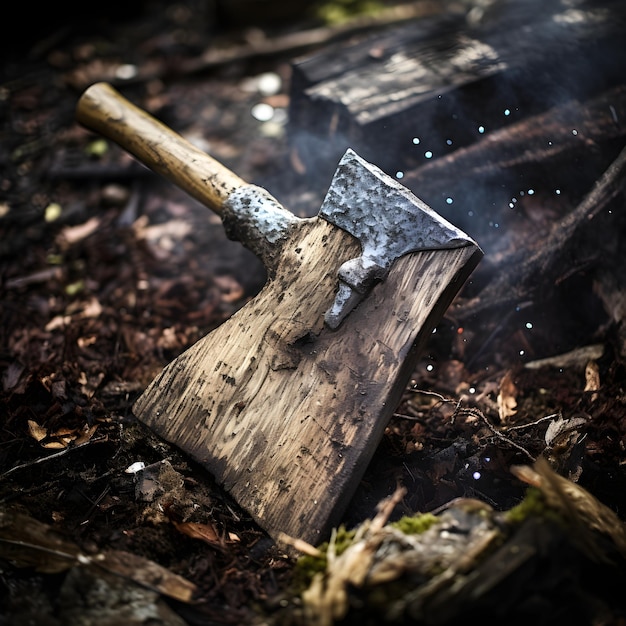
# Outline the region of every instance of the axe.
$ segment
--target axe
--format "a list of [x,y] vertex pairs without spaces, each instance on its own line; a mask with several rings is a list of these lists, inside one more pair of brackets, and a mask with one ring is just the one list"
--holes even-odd
[[398,404],[429,335],[482,256],[480,246],[393,179],[349,149],[341,159],[317,217],[298,219],[264,189],[246,182],[147,113],[133,105],[106,83],[95,83],[84,92],[77,105],[77,121],[107,137],[221,216],[227,236],[238,240],[260,257],[267,269],[268,280],[261,291],[233,315],[166,366],[133,405],[134,415],[160,436],[200,462],[273,539],[283,533],[317,545],[338,524]]

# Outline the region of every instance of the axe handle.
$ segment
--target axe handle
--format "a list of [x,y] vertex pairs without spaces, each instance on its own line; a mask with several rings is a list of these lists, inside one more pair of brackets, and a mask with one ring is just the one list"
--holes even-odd
[[151,169],[175,184],[221,216],[225,202],[234,191],[247,183],[227,168],[159,121],[127,100],[109,84],[101,82],[92,85],[86,89],[77,104],[76,118],[82,125],[111,139]]

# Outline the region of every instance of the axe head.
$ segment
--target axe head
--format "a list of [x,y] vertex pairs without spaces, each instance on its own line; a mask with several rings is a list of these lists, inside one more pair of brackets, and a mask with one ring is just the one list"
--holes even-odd
[[361,255],[344,263],[338,272],[341,283],[334,304],[325,314],[326,323],[332,328],[336,328],[372,287],[375,283],[385,278],[395,260],[407,254],[421,250],[447,249],[466,246],[472,241],[466,235],[435,212],[406,188],[349,149],[342,158],[335,173],[321,209],[319,215],[355,236],[361,243]]
[[281,533],[318,544],[339,521],[374,452],[412,374],[422,346],[483,254],[474,241],[435,213],[406,188],[349,150],[341,161],[318,217],[303,220],[287,219],[277,245],[271,276],[261,292],[240,310],[164,368],[133,406],[134,414],[156,432],[203,464],[235,499],[275,539]]

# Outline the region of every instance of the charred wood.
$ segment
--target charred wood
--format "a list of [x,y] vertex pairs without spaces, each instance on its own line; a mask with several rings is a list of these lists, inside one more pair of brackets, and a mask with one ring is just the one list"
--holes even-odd
[[626,148],[624,148],[616,159],[574,210],[554,225],[547,235],[535,242],[534,253],[524,249],[516,250],[501,265],[501,270],[493,276],[491,280],[478,296],[459,306],[456,313],[459,318],[463,319],[498,308],[532,299],[540,288],[549,288],[555,284],[563,274],[564,268],[571,267],[567,255],[572,253],[572,247],[576,245],[577,235],[617,196],[623,193],[623,180],[626,174]]
[[[613,1],[583,3],[574,9],[558,1],[542,3],[542,11],[532,12],[523,2],[498,3],[498,11],[476,26],[457,15],[394,28],[356,43],[340,44],[294,63],[290,115],[291,145],[311,178],[328,178],[327,168],[350,146],[388,171],[411,169],[431,158],[437,158],[482,139],[486,128],[489,133],[531,115],[536,115],[572,99],[586,100],[622,82],[626,51],[622,43],[626,21],[623,5]],[[419,145],[410,150],[413,139],[419,139]]]
[[626,85],[622,84],[586,102],[573,100],[539,115],[531,116],[493,132],[473,144],[405,173],[402,183],[417,191],[444,188],[460,177],[471,178],[488,175],[499,175],[502,170],[545,161],[576,151],[593,150],[599,143],[626,135]]

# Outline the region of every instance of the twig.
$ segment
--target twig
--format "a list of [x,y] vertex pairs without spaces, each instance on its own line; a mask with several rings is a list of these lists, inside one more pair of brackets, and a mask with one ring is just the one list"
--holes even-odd
[[315,28],[272,38],[263,38],[225,49],[210,48],[197,58],[182,62],[179,69],[182,73],[191,74],[235,62],[287,53],[296,54],[316,46],[327,44],[335,40],[357,34],[375,28],[389,26],[420,17],[424,17],[437,13],[440,9],[438,3],[421,0],[410,4],[387,8],[374,15],[361,16],[340,24]]
[[[441,404],[450,403],[455,403],[455,400],[448,398],[437,392],[433,391],[410,388],[409,391],[416,394],[436,397],[440,402],[426,409],[421,413],[427,413],[431,411]],[[418,415],[409,415],[402,413],[394,413],[392,417],[414,421],[424,422],[424,419]]]
[[562,416],[560,412],[545,416],[536,420],[532,422],[518,425],[514,426],[507,427],[507,431],[520,430],[526,429],[531,427],[536,426],[546,421],[553,420]]
[[421,423],[425,423],[425,422],[424,418],[417,415],[409,415],[396,412],[392,414],[392,417],[400,419],[405,419],[411,421],[419,422]]
[[294,538],[280,531],[277,540],[282,543],[293,548],[300,553],[318,558],[322,557],[324,553],[304,540],[298,538]]
[[410,391],[417,394],[433,396],[439,399],[443,403],[454,403],[455,400],[448,398],[437,392],[428,390],[424,390],[413,388],[409,388]]
[[526,449],[506,436],[492,425],[483,413],[483,412],[478,409],[465,409],[462,411],[466,411],[480,418],[481,420],[487,427],[497,438],[518,450],[526,456],[533,462],[536,460]]
[[97,439],[93,439],[77,445],[68,447],[58,452],[45,457],[41,457],[32,461],[27,462],[13,467],[0,475],[0,482],[10,475],[17,471],[43,463],[63,456],[71,451],[77,450],[91,444],[103,441],[107,439],[107,437],[102,437]]
[[370,535],[379,532],[387,523],[396,506],[401,503],[402,499],[406,496],[407,490],[405,487],[398,485],[393,494],[392,494],[377,504],[377,513],[367,530]]

